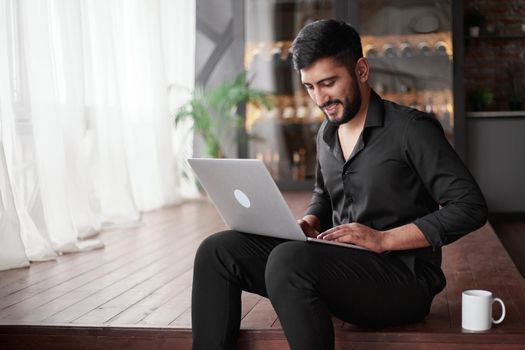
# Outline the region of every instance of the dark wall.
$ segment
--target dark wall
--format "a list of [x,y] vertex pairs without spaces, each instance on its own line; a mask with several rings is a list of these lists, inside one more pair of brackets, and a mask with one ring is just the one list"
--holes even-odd
[[[485,18],[478,38],[468,38],[465,43],[465,56],[464,63],[465,89],[467,97],[471,91],[481,88],[488,88],[494,95],[494,101],[488,106],[486,110],[501,110],[524,109],[524,105],[515,107],[511,105],[514,94],[521,94],[522,100],[525,93],[525,1],[521,0],[464,0],[464,8],[467,13],[473,8],[477,8]],[[475,109],[467,98],[467,110]]]

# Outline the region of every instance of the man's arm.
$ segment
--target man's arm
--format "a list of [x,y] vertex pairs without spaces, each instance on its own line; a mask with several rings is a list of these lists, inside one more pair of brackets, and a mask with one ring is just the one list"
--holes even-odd
[[441,207],[437,210],[417,219],[413,222],[425,236],[427,240],[434,249],[438,249],[442,246],[449,244],[484,225],[487,219],[487,206],[481,190],[467,168],[446,139],[440,123],[434,118],[423,113],[419,113],[409,124],[406,130],[404,153],[406,161],[415,169],[427,190]]

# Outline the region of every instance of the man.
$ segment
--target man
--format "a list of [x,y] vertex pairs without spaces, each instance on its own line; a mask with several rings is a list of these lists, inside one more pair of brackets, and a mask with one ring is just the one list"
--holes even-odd
[[333,315],[347,322],[370,327],[378,327],[422,320],[428,313],[433,297],[444,288],[445,278],[441,270],[441,247],[482,226],[486,222],[487,209],[484,199],[475,181],[446,140],[440,124],[430,115],[381,99],[368,85],[369,66],[362,53],[359,34],[343,21],[321,20],[303,27],[293,44],[294,64],[309,95],[324,112],[326,119],[319,129],[317,140],[318,161],[314,194],[306,215],[298,221],[306,235],[331,240],[356,244],[370,249],[366,251],[337,246],[276,239],[230,231],[220,232],[206,239],[200,246],[195,259],[192,304],[194,349],[234,349],[239,328],[241,307],[240,297],[243,290],[269,297],[281,323],[291,349],[334,349]]

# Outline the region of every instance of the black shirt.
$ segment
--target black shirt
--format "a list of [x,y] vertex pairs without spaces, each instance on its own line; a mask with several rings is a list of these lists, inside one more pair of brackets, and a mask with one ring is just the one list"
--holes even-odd
[[414,272],[417,259],[439,267],[441,263],[441,247],[480,227],[486,222],[487,208],[481,191],[470,173],[446,139],[440,123],[431,115],[382,99],[372,90],[364,128],[349,159],[345,161],[339,142],[336,126],[326,121],[321,125],[317,137],[317,153],[318,157],[314,195],[306,213],[319,217],[323,230],[345,223],[357,222],[379,230],[387,230],[413,222],[423,233],[432,247],[391,253],[399,255]]

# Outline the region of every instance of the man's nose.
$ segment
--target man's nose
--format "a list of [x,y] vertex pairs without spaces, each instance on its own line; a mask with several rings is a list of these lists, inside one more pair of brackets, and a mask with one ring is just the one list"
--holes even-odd
[[329,100],[329,96],[326,94],[320,89],[316,89],[314,92],[314,97],[315,101],[318,106],[321,106]]

